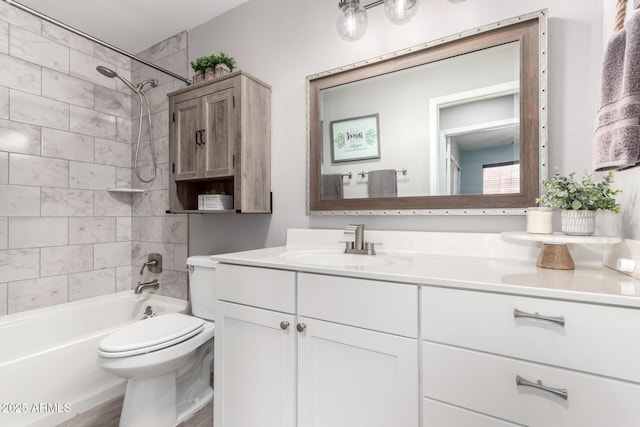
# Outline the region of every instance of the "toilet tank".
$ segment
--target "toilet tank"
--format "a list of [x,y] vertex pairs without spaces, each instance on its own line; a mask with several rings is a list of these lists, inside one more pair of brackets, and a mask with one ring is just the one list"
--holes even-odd
[[192,256],[187,259],[187,268],[189,272],[189,283],[190,299],[192,310],[192,314],[197,317],[209,320],[214,320],[215,280],[215,270],[218,263],[214,261],[210,260],[209,256]]

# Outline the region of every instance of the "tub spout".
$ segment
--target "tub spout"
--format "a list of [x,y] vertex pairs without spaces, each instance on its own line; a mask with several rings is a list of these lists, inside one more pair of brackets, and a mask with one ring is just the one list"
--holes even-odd
[[159,289],[159,283],[157,278],[149,282],[139,283],[138,284],[135,289],[135,294],[140,294],[146,289]]

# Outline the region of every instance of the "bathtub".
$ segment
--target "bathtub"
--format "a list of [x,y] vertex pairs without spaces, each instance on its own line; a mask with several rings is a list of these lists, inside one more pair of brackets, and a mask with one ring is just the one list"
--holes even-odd
[[147,306],[151,306],[154,313],[187,312],[187,301],[146,293],[137,296],[131,290],[113,294],[0,317],[0,427],[18,426],[51,427],[103,403],[125,393],[125,380],[112,376],[97,366],[97,345],[103,337],[123,325],[137,321],[142,317]]

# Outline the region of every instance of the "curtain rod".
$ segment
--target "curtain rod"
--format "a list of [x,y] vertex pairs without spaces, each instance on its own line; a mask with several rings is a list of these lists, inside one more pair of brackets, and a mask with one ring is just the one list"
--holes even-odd
[[5,2],[13,6],[39,18],[62,28],[75,34],[83,37],[102,46],[113,50],[133,60],[137,61],[154,69],[169,75],[184,82],[188,85],[192,85],[192,81],[175,73],[136,56],[108,43],[94,37],[39,12],[13,0],[2,0]]

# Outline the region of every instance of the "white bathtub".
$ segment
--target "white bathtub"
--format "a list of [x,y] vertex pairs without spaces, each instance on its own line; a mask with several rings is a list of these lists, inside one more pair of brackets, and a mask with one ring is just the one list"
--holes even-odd
[[149,304],[156,314],[171,312],[187,312],[187,301],[145,293],[136,296],[131,290],[118,293],[0,317],[0,426],[53,426],[124,393],[126,381],[108,374],[97,366],[97,345],[103,336],[126,324],[140,319]]

